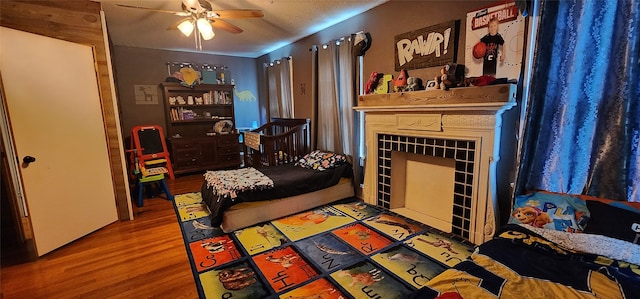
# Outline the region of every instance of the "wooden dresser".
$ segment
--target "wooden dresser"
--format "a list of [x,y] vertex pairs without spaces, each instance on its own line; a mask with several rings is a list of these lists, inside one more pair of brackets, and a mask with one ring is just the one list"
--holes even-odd
[[171,155],[174,169],[174,173],[178,174],[208,170],[237,167],[240,165],[239,134],[231,134],[201,137],[171,138],[169,139],[171,150]]
[[199,84],[192,87],[184,87],[178,83],[163,83],[164,102],[166,115],[169,146],[173,165],[174,173],[178,174],[237,167],[241,166],[239,139],[239,134],[235,133],[213,133],[215,126],[220,122],[230,122],[230,129],[235,132],[235,123],[233,97],[233,85],[205,84]]

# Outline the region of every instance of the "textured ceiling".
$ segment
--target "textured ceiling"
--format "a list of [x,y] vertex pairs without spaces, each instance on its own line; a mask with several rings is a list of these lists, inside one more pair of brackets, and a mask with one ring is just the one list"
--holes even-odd
[[[213,10],[236,9],[261,9],[265,17],[257,19],[229,19],[228,22],[243,29],[242,33],[234,34],[214,29],[216,36],[211,40],[202,42],[202,52],[207,53],[255,58],[270,52],[368,10],[390,0],[236,0],[211,0]],[[186,37],[176,30],[165,30],[183,17],[172,14],[120,7],[114,5],[121,4],[173,11],[181,11],[181,0],[99,0],[102,4],[110,37],[114,45],[181,51],[199,52],[195,46],[194,35]]]

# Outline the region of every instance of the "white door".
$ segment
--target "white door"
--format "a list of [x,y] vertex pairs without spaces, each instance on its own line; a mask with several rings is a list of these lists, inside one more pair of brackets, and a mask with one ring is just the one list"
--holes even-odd
[[[114,190],[109,164],[105,131],[103,121],[93,51],[92,47],[6,28],[0,26],[0,71],[16,153],[20,163],[19,167],[37,252],[40,256],[94,231],[117,220]],[[30,163],[23,163],[29,156],[36,159]]]

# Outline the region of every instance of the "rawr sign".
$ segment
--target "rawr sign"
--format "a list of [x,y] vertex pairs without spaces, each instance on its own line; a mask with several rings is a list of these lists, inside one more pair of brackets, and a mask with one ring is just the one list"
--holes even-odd
[[444,65],[448,63],[456,63],[457,55],[459,26],[460,20],[453,20],[448,22],[416,30],[401,34],[395,36],[395,70],[398,71],[402,69],[414,69]]

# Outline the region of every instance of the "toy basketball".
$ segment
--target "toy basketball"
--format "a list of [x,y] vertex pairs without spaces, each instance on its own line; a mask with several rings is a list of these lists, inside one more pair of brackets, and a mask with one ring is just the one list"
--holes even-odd
[[474,58],[479,59],[483,58],[486,52],[486,44],[483,42],[479,42],[474,45],[472,53],[474,57]]

